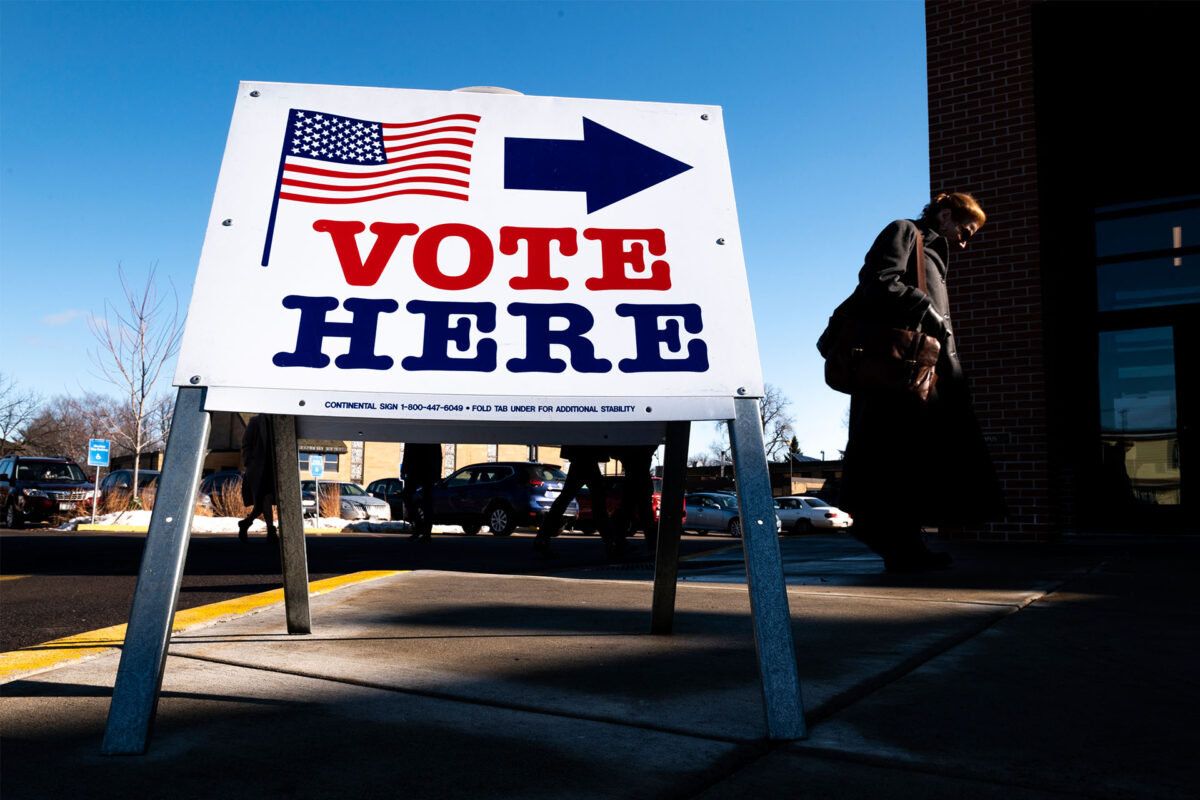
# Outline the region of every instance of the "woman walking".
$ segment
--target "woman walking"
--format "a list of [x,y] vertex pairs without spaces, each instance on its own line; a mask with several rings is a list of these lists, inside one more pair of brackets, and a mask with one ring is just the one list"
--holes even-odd
[[[963,249],[987,219],[976,200],[966,193],[939,194],[916,220],[897,220],[884,228],[866,255],[853,300],[856,316],[891,327],[905,328],[936,336],[942,344],[936,367],[937,382],[926,402],[911,392],[853,392],[839,505],[854,514],[853,534],[883,558],[888,572],[921,572],[950,566],[949,554],[928,551],[921,538],[922,526],[974,523],[1003,517],[1004,503],[988,452],[971,408],[967,383],[958,356],[950,318],[947,282],[951,252]],[[918,289],[917,269],[924,265],[926,290]],[[918,244],[923,244],[923,259],[918,257]]]

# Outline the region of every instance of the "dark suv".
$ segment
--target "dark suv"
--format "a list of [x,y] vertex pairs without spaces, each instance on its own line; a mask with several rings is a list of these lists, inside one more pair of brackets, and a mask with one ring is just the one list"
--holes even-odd
[[[496,536],[509,536],[517,526],[537,526],[561,490],[567,475],[557,465],[523,462],[494,462],[467,465],[434,484],[434,523],[461,525],[467,534],[474,535],[486,524]],[[579,511],[573,499],[566,510],[566,516],[573,519]]]
[[0,458],[0,506],[5,524],[10,528],[20,528],[27,522],[45,521],[57,513],[75,513],[80,502],[93,499],[93,486],[82,469],[71,459],[47,457],[10,455]]
[[397,477],[374,480],[366,488],[367,493],[377,498],[385,501],[389,504],[392,520],[401,520],[405,518],[402,498],[403,490],[403,480]]

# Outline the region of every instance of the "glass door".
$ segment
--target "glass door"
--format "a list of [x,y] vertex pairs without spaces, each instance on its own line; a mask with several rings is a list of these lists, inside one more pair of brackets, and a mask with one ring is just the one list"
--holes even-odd
[[1099,346],[1100,430],[1102,488],[1099,494],[1117,510],[1151,506],[1178,506],[1181,502],[1181,458],[1174,331],[1171,326],[1100,332]]
[[1181,529],[1187,517],[1195,518],[1199,509],[1192,428],[1197,417],[1193,386],[1200,384],[1197,351],[1200,303],[1200,196],[1097,209],[1096,228],[1098,339],[1098,377],[1099,470],[1091,492],[1093,517],[1105,527],[1146,532]]

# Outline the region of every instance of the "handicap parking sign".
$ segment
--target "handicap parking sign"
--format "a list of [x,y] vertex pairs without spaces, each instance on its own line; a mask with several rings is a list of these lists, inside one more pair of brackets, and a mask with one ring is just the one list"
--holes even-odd
[[322,477],[324,471],[323,469],[324,461],[323,457],[310,460],[309,469],[310,475],[315,479]]
[[90,439],[88,450],[88,466],[105,467],[109,466],[110,446],[110,441],[102,439]]

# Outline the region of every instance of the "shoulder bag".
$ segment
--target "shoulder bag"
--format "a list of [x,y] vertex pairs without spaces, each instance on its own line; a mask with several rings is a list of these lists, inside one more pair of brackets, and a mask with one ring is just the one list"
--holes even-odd
[[[825,380],[828,386],[842,393],[874,392],[911,393],[926,402],[938,380],[935,370],[942,344],[936,337],[913,330],[890,327],[863,319],[856,310],[853,294],[835,310],[825,331],[818,341],[817,347],[825,358]],[[925,294],[927,285],[925,269],[923,237],[918,229],[916,236],[918,287]]]

